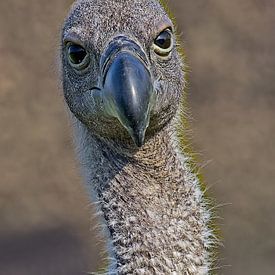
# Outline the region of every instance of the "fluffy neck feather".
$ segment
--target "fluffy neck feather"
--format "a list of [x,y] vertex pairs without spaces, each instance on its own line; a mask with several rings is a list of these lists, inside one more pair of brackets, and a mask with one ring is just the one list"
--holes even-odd
[[112,258],[109,269],[109,274],[208,274],[209,268],[209,258],[208,251],[210,243],[210,232],[206,225],[209,220],[209,214],[206,209],[196,176],[192,174],[187,164],[185,156],[180,153],[172,125],[168,126],[161,132],[150,140],[138,151],[115,145],[110,142],[97,139],[81,124],[77,122],[77,136],[76,140],[79,156],[88,187],[94,200],[98,202],[98,210],[102,212],[109,237],[109,257]]

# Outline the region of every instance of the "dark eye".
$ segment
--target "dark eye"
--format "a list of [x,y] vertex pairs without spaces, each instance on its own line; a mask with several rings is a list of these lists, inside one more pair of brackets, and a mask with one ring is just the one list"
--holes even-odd
[[170,29],[166,29],[160,33],[154,41],[154,51],[161,56],[168,56],[171,51],[173,47],[173,41],[172,34]]
[[68,58],[72,66],[79,69],[83,69],[84,67],[88,65],[88,55],[85,49],[81,46],[76,44],[70,43],[69,43],[67,47]]

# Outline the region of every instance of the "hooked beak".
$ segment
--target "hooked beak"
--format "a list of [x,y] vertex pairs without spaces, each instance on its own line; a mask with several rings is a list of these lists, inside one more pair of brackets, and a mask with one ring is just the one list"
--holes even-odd
[[146,56],[139,46],[134,42],[124,37],[121,36],[116,38],[111,42],[101,59],[101,71],[103,78],[103,99],[106,110],[109,115],[117,118],[130,135],[137,146],[140,147],[144,144],[145,133],[150,121],[150,111],[155,99],[155,96],[150,72],[148,68],[148,64]]

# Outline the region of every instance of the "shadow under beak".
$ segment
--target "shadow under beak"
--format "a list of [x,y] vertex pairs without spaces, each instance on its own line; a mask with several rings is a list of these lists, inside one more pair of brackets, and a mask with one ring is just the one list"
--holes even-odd
[[117,118],[126,129],[137,146],[140,147],[144,144],[145,133],[150,121],[150,111],[155,99],[155,97],[151,75],[148,66],[147,58],[139,46],[134,42],[122,36],[114,39],[109,45],[101,59],[101,71],[103,78],[103,95],[104,103],[107,113],[112,116]]

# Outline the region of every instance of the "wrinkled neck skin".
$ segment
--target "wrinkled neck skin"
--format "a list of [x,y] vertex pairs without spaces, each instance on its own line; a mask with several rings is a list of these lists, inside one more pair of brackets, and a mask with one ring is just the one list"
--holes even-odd
[[209,237],[211,233],[207,226],[209,219],[209,214],[205,206],[197,178],[190,170],[186,162],[187,158],[179,151],[173,122],[151,139],[140,149],[123,148],[108,141],[95,138],[81,122],[76,122],[76,143],[79,157],[88,188],[91,194],[92,201],[96,203],[98,210],[102,215],[108,238],[109,268],[107,274],[208,274],[210,265],[208,249],[210,244]]

